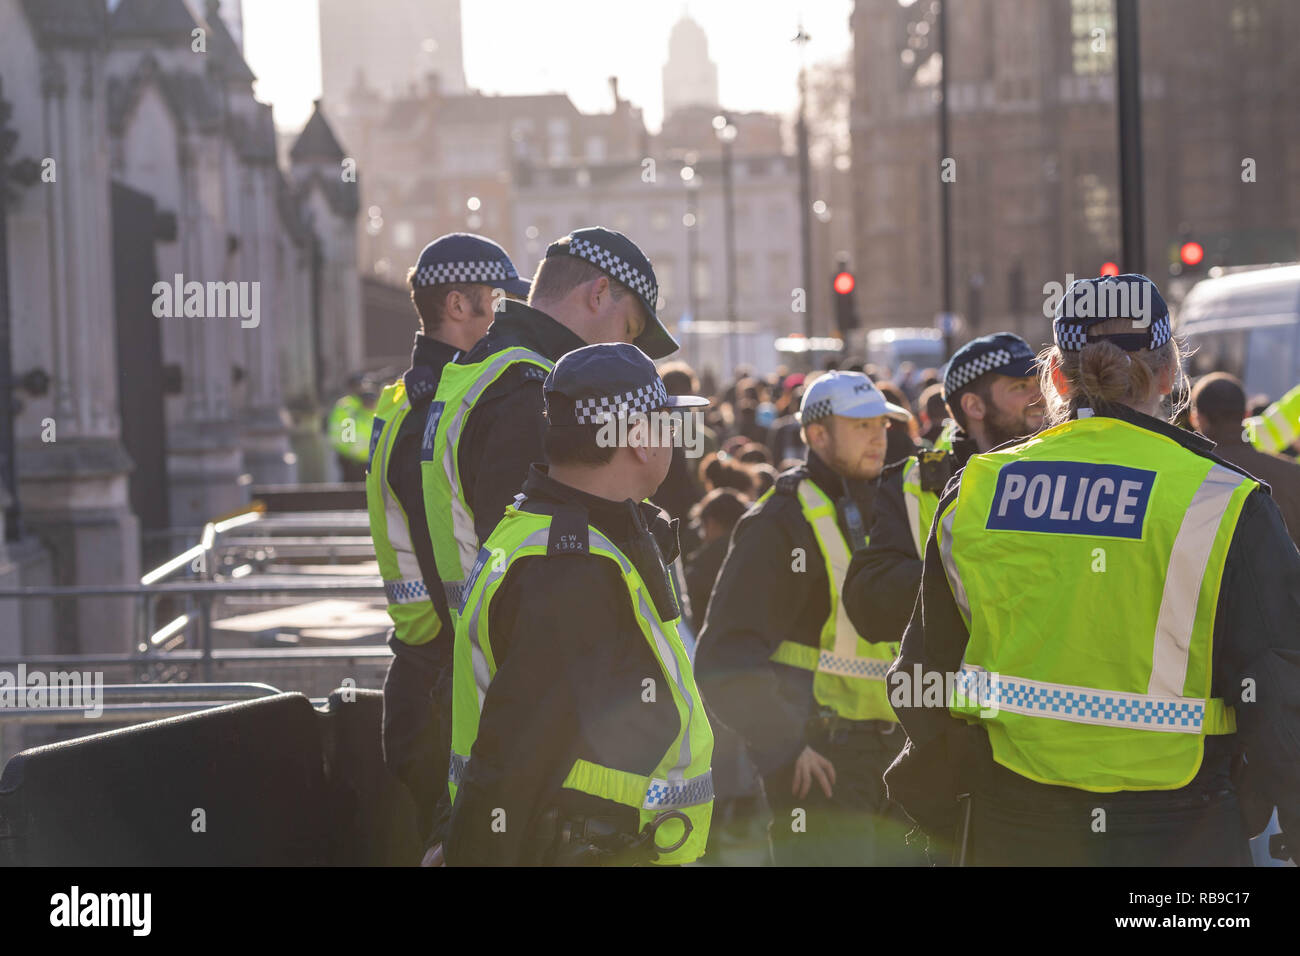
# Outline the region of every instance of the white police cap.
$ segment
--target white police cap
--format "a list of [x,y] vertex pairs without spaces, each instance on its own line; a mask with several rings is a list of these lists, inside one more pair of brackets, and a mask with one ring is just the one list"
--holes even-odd
[[906,409],[889,402],[868,376],[860,372],[830,371],[818,377],[804,392],[799,415],[800,424],[805,425],[833,415],[858,419],[883,416],[900,421],[909,421],[910,415]]

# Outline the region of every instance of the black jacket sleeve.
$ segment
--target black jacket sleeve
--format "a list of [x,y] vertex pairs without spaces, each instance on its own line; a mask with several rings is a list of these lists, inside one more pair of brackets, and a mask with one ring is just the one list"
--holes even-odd
[[564,577],[582,582],[581,621],[574,622],[573,588],[554,588],[554,564],[540,573],[533,559],[525,558],[508,573],[517,579],[504,581],[496,598],[508,611],[491,619],[492,649],[499,667],[484,701],[478,731],[464,779],[458,791],[448,828],[445,856],[449,865],[517,865],[528,862],[532,851],[527,839],[537,814],[546,809],[572,765],[575,743],[581,732],[583,707],[600,666],[599,640],[627,631],[621,615],[630,614],[625,586],[611,562],[595,555],[538,558],[544,562],[562,561]]
[[544,461],[544,429],[542,382],[515,367],[505,374],[511,379],[494,384],[476,405],[467,423],[461,446],[459,465],[467,502],[473,510],[477,537],[480,544],[488,537],[524,484],[530,463]]
[[437,569],[426,516],[421,478],[420,449],[426,406],[421,405],[408,414],[390,458],[388,479],[406,515],[413,549],[441,627],[438,638],[422,646],[403,645],[409,652],[425,657],[438,668],[449,662],[452,633],[446,598]]
[[[797,516],[798,503],[773,496],[762,510],[747,514],[738,524],[712,594],[697,648],[696,676],[706,703],[721,722],[745,738],[760,773],[769,774],[793,762],[804,746],[804,726],[809,716],[809,703],[793,700],[783,687],[777,667],[769,658],[780,642],[808,629],[805,617],[813,587],[826,588],[825,572],[816,573],[822,562],[810,530],[805,538],[793,534],[793,522],[781,520],[779,510],[792,508]],[[796,561],[795,548],[803,549],[802,562]]]
[[1281,828],[1293,848],[1300,840],[1300,554],[1291,542],[1277,504],[1263,491],[1254,491],[1246,500],[1228,553],[1215,624],[1216,655],[1212,693],[1225,699],[1236,710],[1238,743],[1249,767],[1244,780],[1244,802],[1262,805],[1266,819],[1268,808],[1277,806]]
[[[927,707],[907,694],[891,693],[902,684],[901,672],[911,684],[917,674],[958,672],[970,635],[959,611],[942,564],[934,526],[928,535],[920,591],[910,620],[904,632],[899,656],[887,675],[892,705],[908,737],[902,752],[884,776],[890,798],[902,805],[905,811],[933,837],[947,839],[957,823],[957,794],[968,791],[973,768],[992,758],[985,731],[951,716],[945,707]],[[955,482],[940,501],[935,517],[939,519],[958,496]]]
[[911,616],[921,581],[922,565],[911,534],[902,486],[901,469],[890,469],[882,475],[875,498],[875,520],[870,530],[868,547],[854,554],[847,573],[842,595],[846,611],[857,632],[870,641],[891,642],[900,640]]

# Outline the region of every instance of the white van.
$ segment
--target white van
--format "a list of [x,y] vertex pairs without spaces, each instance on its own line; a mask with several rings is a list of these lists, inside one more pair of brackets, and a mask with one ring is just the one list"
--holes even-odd
[[1245,269],[1206,279],[1193,286],[1177,311],[1175,329],[1186,337],[1194,350],[1187,369],[1193,377],[1221,370],[1241,378],[1248,395],[1263,393],[1274,400],[1300,382],[1300,264]]
[[890,328],[870,330],[867,334],[866,361],[896,373],[903,362],[910,362],[919,370],[942,367],[947,358],[942,334],[938,329],[921,327],[917,328]]

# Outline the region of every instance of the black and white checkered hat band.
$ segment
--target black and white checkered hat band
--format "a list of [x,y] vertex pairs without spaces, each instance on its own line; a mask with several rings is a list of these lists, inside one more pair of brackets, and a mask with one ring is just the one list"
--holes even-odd
[[[1080,351],[1088,344],[1087,325],[1057,320],[1054,326],[1054,337],[1056,346],[1063,351]],[[1150,338],[1148,350],[1158,349],[1171,339],[1171,323],[1167,314],[1153,319],[1148,330]],[[1134,330],[1139,333],[1144,330]]]
[[612,417],[621,417],[632,413],[649,411],[666,407],[668,394],[662,381],[657,380],[634,390],[613,396],[577,399],[574,403],[574,412],[577,424],[602,424]]
[[949,369],[944,382],[945,393],[950,394],[962,388],[984,374],[995,369],[1009,364],[1015,357],[1008,349],[998,349],[978,356],[967,362]]
[[503,262],[494,260],[481,260],[479,261],[464,261],[442,262],[422,267],[417,270],[413,284],[418,287],[449,283],[485,283],[517,278],[517,273]]
[[833,415],[832,400],[828,398],[810,402],[801,410],[799,420],[802,425]]
[[569,252],[586,260],[630,288],[653,309],[658,298],[657,285],[639,270],[618,256],[599,245],[584,239],[572,238],[568,244]]

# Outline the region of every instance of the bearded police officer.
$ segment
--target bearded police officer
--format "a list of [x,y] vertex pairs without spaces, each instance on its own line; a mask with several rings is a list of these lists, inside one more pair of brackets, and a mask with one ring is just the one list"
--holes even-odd
[[921,559],[936,506],[948,481],[973,454],[1034,433],[1042,423],[1042,407],[1036,358],[1028,343],[1011,332],[980,337],[959,348],[949,361],[943,383],[944,398],[956,427],[945,429],[935,450],[924,450],[886,467],[879,480],[869,547],[854,554],[844,586],[844,604],[851,620],[861,632],[900,641],[913,609],[921,577]]
[[1212,443],[1157,416],[1181,377],[1181,357],[1164,302],[1148,278],[1133,275],[1073,282],[1058,306],[1043,382],[1048,427],[1030,440],[973,457],[941,501],[925,552],[921,597],[892,672],[914,683],[942,674],[949,683],[940,702],[909,693],[896,706],[910,741],[886,779],[891,794],[937,840],[957,838],[955,858],[973,864],[1158,865],[1249,865],[1247,838],[1263,829],[1275,804],[1283,832],[1276,845],[1296,839],[1300,810],[1300,558],[1264,485],[1213,455]]
[[[450,665],[452,631],[428,533],[420,480],[420,441],[426,412],[445,366],[474,345],[486,332],[492,321],[494,296],[526,297],[529,288],[502,247],[482,236],[458,233],[443,236],[427,245],[406,277],[421,329],[416,335],[410,366],[398,381],[385,389],[375,410],[366,485],[371,532],[394,626],[388,642],[395,655],[384,685],[383,747],[387,764],[414,794],[421,831],[427,834],[437,799],[443,793],[450,722],[449,686],[439,702],[431,699],[442,671]],[[435,719],[439,707],[445,719]]]
[[545,381],[547,466],[533,465],[519,495],[486,541],[469,575],[456,635],[454,745],[458,784],[445,851],[448,864],[682,864],[700,857],[706,844],[712,807],[711,758],[713,740],[678,630],[679,602],[667,566],[677,555],[676,525],[646,500],[664,480],[673,454],[665,409],[708,404],[695,396],[669,396],[650,359],[631,344],[585,346],[561,358]]
[[889,421],[907,422],[908,412],[888,402],[866,375],[854,372],[828,372],[804,391],[799,419],[808,451],[806,464],[780,475],[775,486],[738,522],[710,602],[697,653],[697,669],[706,700],[714,715],[743,738],[761,774],[774,817],[771,829],[772,852],[777,865],[858,865],[907,863],[913,858],[903,843],[907,827],[901,812],[886,803],[881,776],[903,739],[886,696],[884,676],[898,645],[853,628],[841,602],[841,586],[853,549],[864,545],[872,513],[872,485],[883,467]]
[[542,458],[542,381],[558,357],[590,343],[633,342],[654,359],[666,357],[679,347],[655,315],[659,288],[651,264],[632,241],[616,231],[593,227],[581,229],[551,244],[534,277],[528,304],[507,302],[486,336],[443,375],[425,421],[422,454],[422,475],[426,514],[437,564],[454,621],[460,604],[462,583],[478,551],[527,476],[529,464]]

